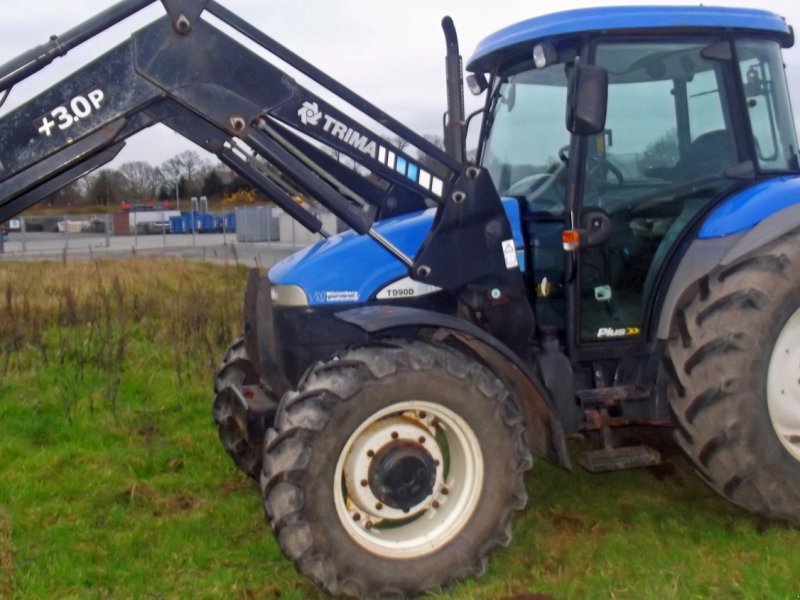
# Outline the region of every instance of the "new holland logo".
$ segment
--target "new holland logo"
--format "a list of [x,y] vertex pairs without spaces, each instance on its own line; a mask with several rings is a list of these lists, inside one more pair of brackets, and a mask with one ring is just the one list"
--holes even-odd
[[316,102],[305,101],[298,111],[298,116],[303,125],[307,125],[317,127],[322,121],[322,127],[325,132],[345,143],[350,145],[373,158],[376,158],[377,149],[377,145],[375,141],[371,141],[368,137],[360,133],[333,117],[322,112]]

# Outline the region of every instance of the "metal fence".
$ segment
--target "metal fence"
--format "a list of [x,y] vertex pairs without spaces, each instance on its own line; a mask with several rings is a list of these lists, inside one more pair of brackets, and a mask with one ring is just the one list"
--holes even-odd
[[228,257],[232,256],[269,254],[284,255],[317,241],[320,237],[310,234],[279,209],[268,207],[248,207],[234,211],[201,213],[193,211],[181,213],[167,210],[93,215],[26,216],[10,221],[3,226],[9,230],[4,240],[0,240],[0,253],[4,259],[48,257],[59,256],[77,258],[89,258],[96,256],[144,253],[149,254],[173,254]]

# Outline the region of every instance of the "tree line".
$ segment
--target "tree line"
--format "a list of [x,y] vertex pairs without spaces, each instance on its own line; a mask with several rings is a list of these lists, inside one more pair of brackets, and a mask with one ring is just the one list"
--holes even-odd
[[251,187],[247,182],[220,164],[204,160],[195,151],[189,150],[177,154],[157,167],[143,161],[133,161],[124,163],[117,168],[103,168],[63,188],[42,201],[44,206],[75,206],[80,205],[119,206],[124,203],[173,202],[179,197],[182,202],[193,196],[205,196],[211,199],[219,199],[244,191],[249,191]]

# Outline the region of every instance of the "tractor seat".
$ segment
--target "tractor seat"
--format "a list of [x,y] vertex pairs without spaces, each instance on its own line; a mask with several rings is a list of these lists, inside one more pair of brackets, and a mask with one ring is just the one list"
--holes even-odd
[[738,162],[735,142],[730,132],[726,130],[714,130],[701,135],[691,142],[683,156],[678,161],[672,169],[673,173],[670,179],[687,181],[707,176],[720,175],[728,168]]

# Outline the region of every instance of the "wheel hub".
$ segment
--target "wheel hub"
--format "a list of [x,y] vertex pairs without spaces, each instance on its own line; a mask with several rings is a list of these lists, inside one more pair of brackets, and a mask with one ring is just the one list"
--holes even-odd
[[428,424],[408,414],[401,416],[394,416],[379,420],[362,432],[351,448],[344,466],[346,486],[353,510],[375,522],[387,519],[401,520],[424,512],[435,499],[433,492],[436,487],[443,485],[443,470],[444,460],[435,438],[435,434]]
[[432,494],[437,474],[433,457],[420,444],[405,442],[389,443],[377,453],[370,467],[368,482],[375,496],[383,503],[392,508],[408,511]]
[[767,383],[767,398],[770,418],[776,434],[782,445],[794,459],[800,462],[800,349],[800,310],[797,310],[784,326],[774,345],[769,364]]
[[483,460],[478,440],[468,423],[455,412],[442,405],[420,400],[408,400],[388,406],[376,412],[351,434],[341,451],[334,477],[334,495],[337,513],[346,532],[362,546],[381,556],[408,558],[426,555],[448,543],[463,527],[476,507],[483,484]]

